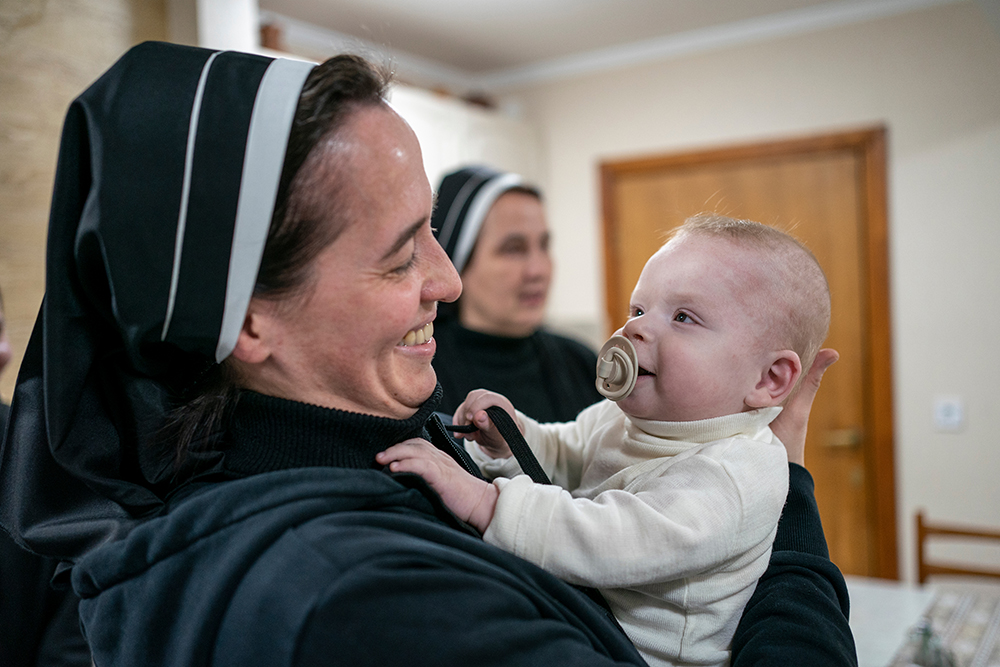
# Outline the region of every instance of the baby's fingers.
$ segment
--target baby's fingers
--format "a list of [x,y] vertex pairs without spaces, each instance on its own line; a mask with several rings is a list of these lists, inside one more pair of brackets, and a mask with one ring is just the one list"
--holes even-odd
[[473,414],[472,419],[472,423],[478,427],[482,431],[490,431],[494,428],[492,422],[485,409],[480,409]]
[[429,481],[434,477],[439,468],[435,462],[423,456],[418,455],[416,456],[410,456],[389,460],[387,464],[388,470],[394,473],[414,473],[423,477]]
[[376,461],[382,465],[389,465],[395,462],[400,462],[418,458],[425,458],[438,451],[435,447],[425,440],[418,438],[413,438],[392,446],[386,450],[376,454]]
[[425,440],[421,439],[411,439],[393,446],[376,455],[376,461],[381,464],[387,466],[390,472],[404,472],[415,473],[425,478],[432,486],[442,483],[456,470],[461,470],[456,462],[449,456]]

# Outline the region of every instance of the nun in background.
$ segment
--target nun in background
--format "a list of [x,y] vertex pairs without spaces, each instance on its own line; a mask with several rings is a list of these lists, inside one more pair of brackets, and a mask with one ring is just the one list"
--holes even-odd
[[553,267],[549,249],[549,232],[539,191],[514,173],[501,172],[486,166],[469,166],[447,174],[440,183],[432,223],[439,240],[461,276],[463,288],[461,299],[440,309],[434,332],[437,344],[434,366],[444,393],[440,410],[451,415],[472,389],[485,388],[505,395],[524,413],[542,422],[572,421],[579,411],[602,398],[595,385],[596,353],[578,341],[549,332],[542,327]]

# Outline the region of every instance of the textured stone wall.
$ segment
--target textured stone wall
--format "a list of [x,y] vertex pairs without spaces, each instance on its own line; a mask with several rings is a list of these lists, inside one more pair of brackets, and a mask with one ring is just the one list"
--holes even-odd
[[166,39],[164,0],[0,0],[0,281],[14,358],[0,378],[0,398],[9,403],[19,365],[44,292],[44,256],[49,207],[63,117],[71,101],[132,45],[150,39]]

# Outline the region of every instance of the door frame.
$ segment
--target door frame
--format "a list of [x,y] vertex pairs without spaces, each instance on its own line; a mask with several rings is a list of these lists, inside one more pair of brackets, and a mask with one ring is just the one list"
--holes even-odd
[[862,168],[859,181],[862,232],[861,265],[864,272],[866,332],[864,365],[871,370],[865,378],[865,414],[873,446],[866,449],[865,462],[874,479],[870,500],[869,514],[874,518],[874,567],[876,576],[898,580],[898,543],[896,517],[890,302],[886,160],[886,130],[883,125],[838,132],[661,155],[606,161],[600,164],[604,248],[605,302],[608,322],[613,323],[617,315],[627,310],[627,304],[618,303],[621,285],[610,264],[612,255],[610,249],[618,247],[618,240],[624,232],[616,216],[615,196],[617,180],[625,175],[713,163],[745,161],[839,150],[854,151]]

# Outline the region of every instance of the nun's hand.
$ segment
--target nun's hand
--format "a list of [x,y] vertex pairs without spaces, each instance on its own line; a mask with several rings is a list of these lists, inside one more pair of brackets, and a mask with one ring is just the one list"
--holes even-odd
[[798,389],[775,420],[771,423],[771,429],[784,445],[790,462],[804,465],[805,444],[810,411],[824,372],[839,359],[839,353],[832,349],[821,349],[818,353],[806,375],[802,380]]
[[376,462],[387,467],[392,472],[408,472],[420,475],[438,494],[447,507],[459,518],[476,528],[480,533],[484,533],[492,520],[499,493],[495,485],[472,476],[462,469],[456,461],[427,441],[419,438],[414,438],[399,443],[376,455]]

